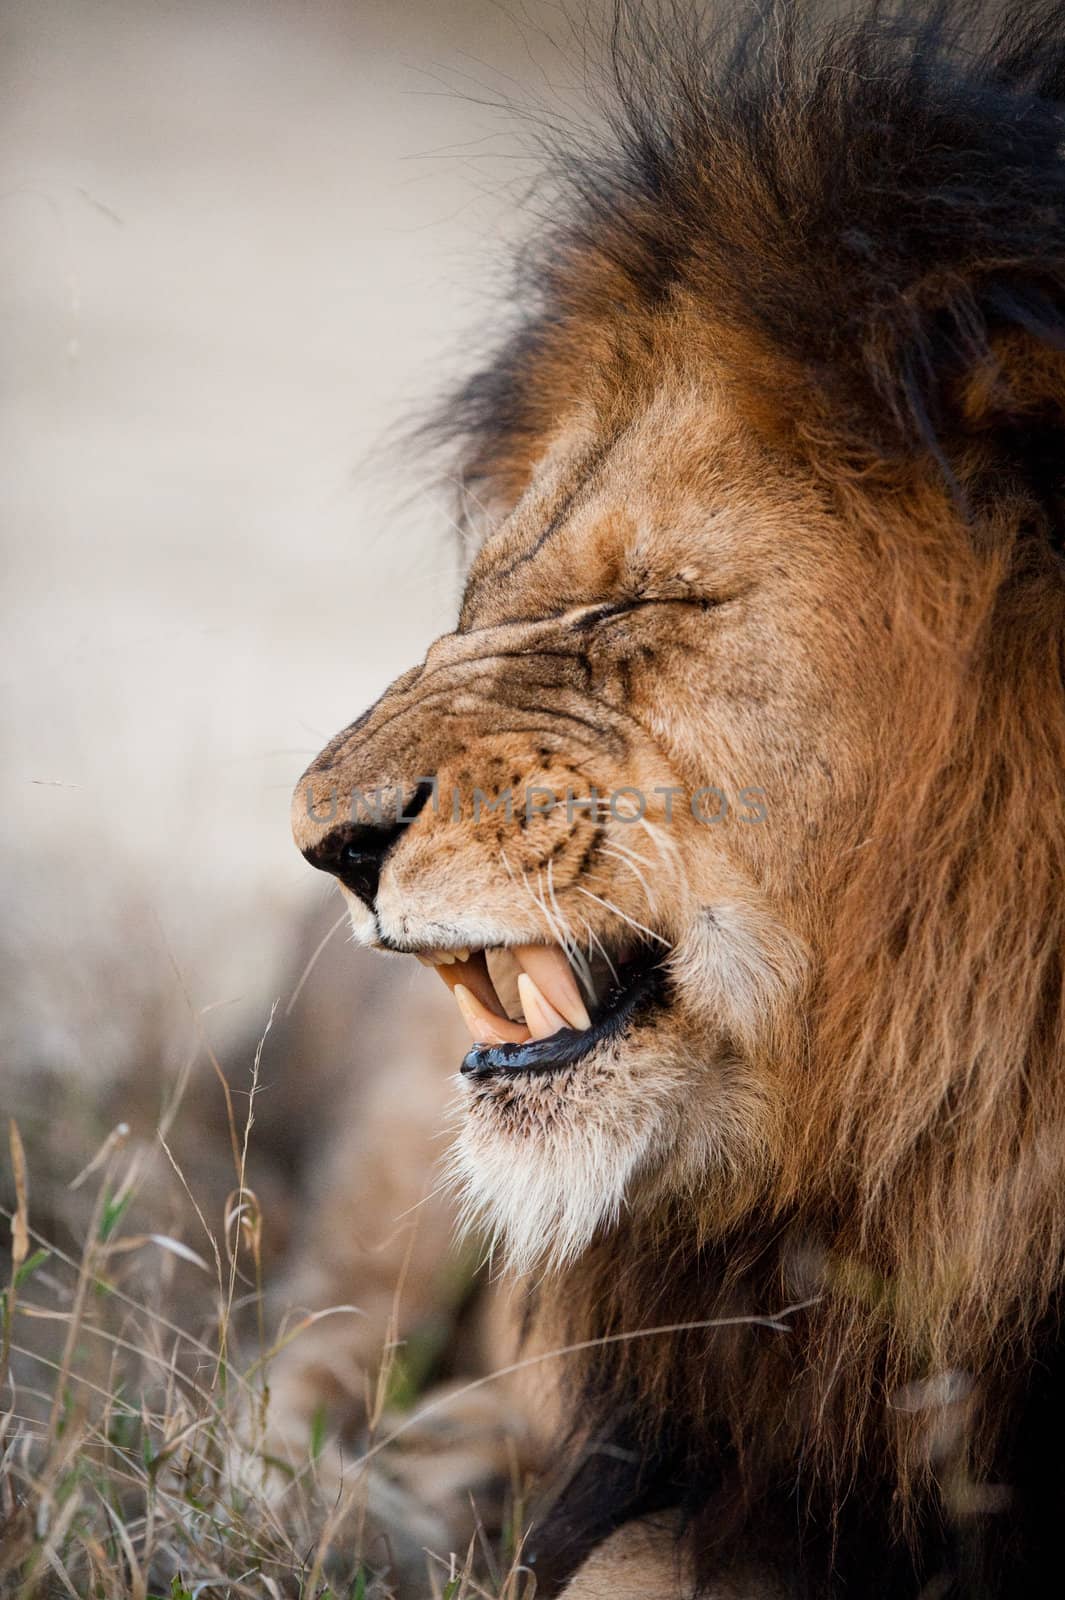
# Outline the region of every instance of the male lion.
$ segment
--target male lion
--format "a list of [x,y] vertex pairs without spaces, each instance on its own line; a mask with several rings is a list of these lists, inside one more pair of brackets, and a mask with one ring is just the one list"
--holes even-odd
[[1065,1285],[1065,561],[1065,8],[1057,0],[990,19],[937,4],[914,24],[885,9],[809,27],[786,5],[727,43],[683,14],[622,13],[615,30],[612,144],[566,157],[569,196],[523,272],[524,320],[449,410],[478,522],[459,623],[312,763],[294,798],[295,837],[309,861],[341,880],[359,941],[439,964],[474,1038],[461,1067],[466,1110],[454,1160],[467,1201],[527,1283],[527,1325],[539,1340],[583,1347],[559,1359],[571,1476],[533,1531],[541,1595],[570,1582],[572,1595],[1036,1596],[1059,1568],[1065,1501],[1065,1376],[1059,1322]]

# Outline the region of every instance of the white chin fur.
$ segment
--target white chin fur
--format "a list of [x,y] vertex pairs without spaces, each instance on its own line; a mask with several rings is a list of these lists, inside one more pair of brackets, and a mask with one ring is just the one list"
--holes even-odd
[[461,1193],[463,1227],[487,1232],[493,1254],[498,1250],[509,1272],[555,1271],[583,1254],[600,1229],[612,1228],[619,1220],[630,1181],[644,1164],[655,1142],[657,1118],[649,1118],[644,1128],[605,1125],[601,1117],[564,1118],[565,1127],[516,1138],[501,1136],[499,1129],[481,1125],[476,1108],[468,1114],[450,1157],[450,1174]]

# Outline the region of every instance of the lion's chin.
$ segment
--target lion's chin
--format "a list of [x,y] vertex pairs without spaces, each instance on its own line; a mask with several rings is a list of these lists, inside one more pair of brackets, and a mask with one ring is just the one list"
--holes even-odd
[[[630,1018],[573,1064],[551,1071],[463,1073],[462,1123],[451,1156],[451,1172],[460,1192],[466,1224],[487,1235],[507,1269],[520,1273],[556,1271],[580,1256],[598,1237],[618,1227],[671,1188],[691,1191],[722,1158],[719,1136],[735,1118],[726,1103],[736,1064],[695,1058],[684,1041],[688,1029],[668,993],[656,988],[644,1005],[634,1000]],[[751,1098],[740,1120],[751,1127]]]
[[488,1240],[492,1255],[511,1273],[544,1275],[561,1270],[610,1232],[633,1229],[671,1204],[696,1210],[704,1227],[727,1229],[755,1203],[775,1167],[779,1109],[768,1077],[729,1035],[701,1030],[682,1000],[666,991],[620,1035],[568,1068],[551,1072],[462,1076],[461,1124],[450,1154],[450,1175],[460,1195],[463,1225]]
[[557,1271],[582,1254],[596,1238],[674,1199],[729,1227],[761,1193],[778,1160],[779,1110],[760,1047],[758,1025],[802,985],[803,952],[778,923],[757,917],[748,907],[718,903],[694,922],[664,960],[655,951],[627,966],[609,1004],[596,1011],[591,1028],[535,1042],[546,1052],[526,1060],[527,1042],[471,1051],[464,1062],[462,1124],[450,1161],[468,1223],[486,1233],[508,1268],[521,1273]]
[[561,1028],[545,1036],[473,1046],[460,1066],[465,1101],[462,1128],[452,1155],[452,1171],[461,1193],[466,1223],[488,1233],[510,1271],[555,1271],[583,1253],[597,1235],[616,1227],[642,1176],[659,1164],[674,1141],[673,1105],[681,1088],[676,1072],[668,1069],[663,1030],[672,1009],[669,982],[658,948],[642,948],[614,960],[584,1028]]
[[653,1163],[663,1121],[650,1106],[636,1116],[628,1093],[614,1094],[601,1082],[594,1091],[598,1104],[589,1103],[588,1085],[563,1082],[567,1074],[553,1074],[504,1089],[497,1085],[474,1087],[451,1158],[452,1174],[460,1189],[464,1225],[487,1235],[509,1271],[519,1273],[556,1271],[581,1255],[598,1235],[617,1226],[642,1173]]

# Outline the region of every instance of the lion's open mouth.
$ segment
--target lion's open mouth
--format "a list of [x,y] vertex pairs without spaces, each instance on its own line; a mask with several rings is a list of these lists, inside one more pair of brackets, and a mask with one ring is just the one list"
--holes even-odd
[[581,963],[580,981],[559,946],[520,945],[476,950],[466,948],[420,951],[417,958],[435,968],[453,993],[474,1044],[462,1062],[462,1073],[474,1077],[552,1071],[576,1064],[602,1042],[620,1033],[637,1013],[660,994],[664,977],[660,953],[647,945],[628,947],[611,954],[604,951]]

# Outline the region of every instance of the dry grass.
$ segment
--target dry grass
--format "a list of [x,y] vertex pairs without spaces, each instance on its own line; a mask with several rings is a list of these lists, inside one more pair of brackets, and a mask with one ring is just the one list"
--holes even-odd
[[299,1317],[272,1334],[266,1313],[260,1206],[246,1180],[257,1084],[258,1056],[244,1126],[238,1127],[228,1089],[226,1100],[235,1181],[216,1237],[173,1151],[169,1135],[182,1094],[180,1084],[159,1122],[156,1151],[166,1158],[207,1241],[202,1253],[175,1235],[138,1229],[148,1152],[117,1125],[71,1186],[91,1196],[79,1250],[62,1249],[32,1227],[26,1155],[14,1120],[9,1129],[12,1184],[10,1265],[0,1327],[0,1593],[21,1597],[90,1596],[108,1600],[188,1600],[203,1596],[375,1600],[414,1592],[444,1600],[531,1600],[535,1582],[520,1561],[521,1484],[512,1485],[510,1527],[494,1546],[480,1526],[467,1551],[427,1553],[424,1581],[414,1590],[393,1588],[380,1508],[392,1437],[417,1421],[417,1406],[396,1424],[396,1398],[411,1376],[388,1342],[356,1453],[337,1477],[323,1419],[312,1428],[305,1462],[280,1462],[262,1450],[269,1424],[271,1364],[282,1348],[321,1316],[358,1314],[351,1306]]

